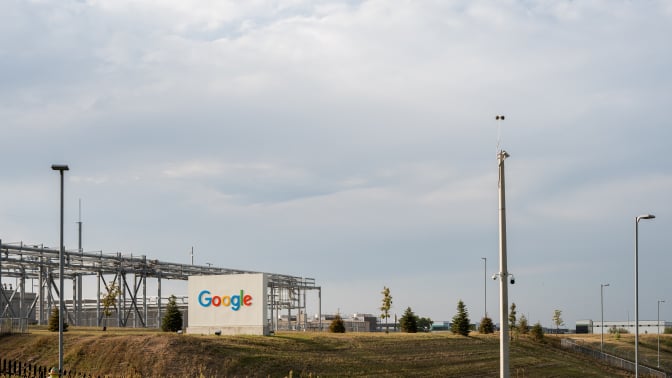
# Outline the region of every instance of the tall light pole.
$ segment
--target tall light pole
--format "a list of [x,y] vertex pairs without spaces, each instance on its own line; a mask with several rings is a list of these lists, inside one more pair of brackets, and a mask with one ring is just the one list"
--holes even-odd
[[[500,378],[509,378],[509,340],[508,317],[508,279],[506,247],[506,228],[505,183],[505,166],[504,162],[510,155],[502,149],[498,151],[497,156],[499,171],[499,178],[498,182],[499,190],[499,231],[500,257],[499,271],[498,275],[500,280]],[[500,122],[506,118],[502,115],[497,115],[495,119]]]
[[69,169],[68,165],[60,165],[54,164],[51,168],[60,172],[60,233],[59,256],[59,338],[59,377],[63,372],[63,327],[65,319],[64,296],[64,231],[64,171],[70,170]]
[[603,288],[609,286],[609,282],[605,284],[601,284],[601,334],[601,353],[603,353],[604,335],[604,331],[603,333],[604,327],[604,321],[603,300]]
[[487,258],[485,257],[480,258],[485,261],[484,262],[484,318],[487,317]]
[[663,300],[658,300],[658,309],[657,326],[658,330],[657,331],[658,341],[657,339],[658,346],[658,350],[657,367],[660,368],[660,303],[665,303],[665,301]]
[[635,217],[635,302],[636,306],[635,311],[635,377],[638,377],[638,354],[639,334],[638,330],[639,326],[639,312],[638,289],[638,225],[641,219],[654,219],[656,215],[649,214],[645,214]]

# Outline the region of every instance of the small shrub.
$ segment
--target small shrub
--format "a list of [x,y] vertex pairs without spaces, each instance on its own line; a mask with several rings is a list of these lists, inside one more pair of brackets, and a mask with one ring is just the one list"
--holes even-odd
[[418,330],[426,332],[430,332],[433,322],[431,318],[421,317],[417,319],[417,324]]
[[400,327],[403,332],[412,333],[416,333],[418,329],[418,318],[409,306],[405,311],[403,315],[399,320]]
[[345,325],[340,315],[337,314],[333,320],[332,321],[329,327],[330,332],[335,333],[345,333]]
[[524,335],[529,333],[528,319],[524,316],[526,315],[521,315],[518,325],[518,330],[521,334],[525,334]]
[[175,332],[182,329],[183,323],[183,319],[176,302],[176,298],[175,295],[171,295],[168,303],[166,308],[166,312],[162,320],[161,329],[165,332]]
[[485,318],[482,318],[480,323],[479,325],[478,332],[482,334],[489,334],[494,333],[494,325],[491,318],[487,317],[483,317]]
[[625,334],[629,333],[627,329],[623,328],[617,328],[614,326],[612,326],[609,330],[608,332],[611,334]]
[[[48,321],[48,330],[54,332],[58,332],[59,330],[59,311],[58,307],[53,307],[53,308]],[[68,323],[64,321],[63,326],[63,332],[66,332],[68,329]]]
[[538,322],[531,328],[530,333],[532,339],[538,342],[542,342],[544,339],[544,333],[540,323]]

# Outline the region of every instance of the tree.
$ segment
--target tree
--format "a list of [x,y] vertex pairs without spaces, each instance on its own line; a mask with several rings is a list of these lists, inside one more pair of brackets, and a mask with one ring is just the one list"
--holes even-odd
[[381,318],[385,320],[385,328],[386,328],[385,332],[388,333],[389,331],[387,321],[391,316],[389,312],[391,308],[392,304],[392,297],[390,294],[390,289],[384,286],[384,290],[380,293],[384,295],[383,296],[382,304],[380,308],[381,312]]
[[175,295],[171,295],[168,302],[165,313],[162,319],[161,329],[165,332],[175,332],[182,329],[183,323],[183,319],[176,302],[176,298]]
[[513,338],[513,332],[516,330],[517,326],[517,319],[516,304],[512,303],[510,307],[509,315],[508,320],[509,318],[509,328],[511,332],[511,338]]
[[559,327],[565,324],[564,323],[564,322],[562,318],[561,319],[562,311],[558,309],[557,309],[555,310],[554,311],[553,320],[553,324],[555,324],[556,328],[556,334],[560,333],[559,332]]
[[112,282],[109,286],[106,283],[105,285],[107,293],[102,297],[103,312],[104,318],[103,332],[106,330],[107,322],[108,317],[112,315],[112,311],[111,309],[116,307],[116,302],[117,298],[120,293],[120,288],[116,284],[116,282]]
[[405,311],[403,315],[399,320],[400,327],[403,332],[412,333],[416,333],[418,328],[418,319],[416,315],[415,315],[409,306]]
[[340,315],[338,313],[332,321],[329,327],[330,332],[335,333],[345,333],[345,327],[344,322]]
[[494,325],[491,318],[490,318],[486,316],[482,318],[479,327],[478,332],[484,334],[489,334],[494,333]]
[[530,331],[531,337],[532,335],[533,340],[540,342],[543,341],[544,337],[544,333],[540,323],[538,321],[532,328]]
[[430,331],[432,326],[433,322],[431,318],[420,317],[417,321],[417,327],[418,329],[426,332]]
[[457,314],[453,317],[451,326],[451,330],[454,334],[458,334],[463,336],[467,336],[470,332],[470,320],[468,317],[468,312],[462,300],[459,300],[457,307]]
[[[48,322],[48,330],[54,332],[58,332],[59,330],[59,308],[56,306],[54,306],[50,315]],[[68,323],[64,321],[63,324],[63,332],[66,332],[68,329]]]
[[524,314],[521,316],[517,326],[518,330],[521,334],[526,334],[529,332],[529,328],[528,321]]

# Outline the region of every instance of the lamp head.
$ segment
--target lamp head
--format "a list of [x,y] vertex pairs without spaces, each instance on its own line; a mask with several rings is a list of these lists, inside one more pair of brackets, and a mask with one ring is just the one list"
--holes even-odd
[[68,165],[63,165],[55,164],[51,166],[52,170],[65,171],[69,170],[69,169]]
[[638,222],[643,219],[655,219],[655,215],[651,214],[644,214],[636,217],[637,221]]

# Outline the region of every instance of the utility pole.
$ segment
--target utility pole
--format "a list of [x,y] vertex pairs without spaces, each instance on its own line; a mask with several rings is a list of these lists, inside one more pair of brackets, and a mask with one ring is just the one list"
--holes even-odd
[[[75,310],[75,324],[80,325],[79,319],[82,312],[82,305],[83,297],[82,292],[83,288],[82,275],[81,273],[75,275],[76,279],[76,284],[77,300],[73,307]],[[83,255],[82,236],[82,202],[80,197],[79,202],[78,227],[78,252]]]
[[64,215],[64,172],[69,170],[68,165],[59,165],[55,164],[50,168],[60,172],[60,233],[59,256],[59,339],[59,376],[63,374],[64,368],[63,334],[64,330],[64,323],[66,318],[65,309],[64,284],[64,233],[63,229]]
[[600,325],[601,333],[601,344],[600,342],[601,348],[600,350],[602,354],[603,353],[604,339],[604,314],[603,307],[604,309],[603,302],[603,289],[604,287],[608,287],[611,285],[608,283],[604,284],[601,284],[601,291],[600,289],[601,295],[601,327]]
[[484,262],[484,318],[487,317],[487,258],[485,257],[480,258],[485,261]]
[[[510,373],[509,368],[509,344],[508,309],[508,285],[507,254],[506,231],[506,216],[505,193],[505,167],[504,160],[510,156],[504,149],[500,149],[497,154],[499,174],[498,184],[499,194],[499,248],[500,258],[499,271],[498,275],[500,280],[500,378],[508,378]],[[503,115],[499,115],[495,117],[497,121],[506,119]]]

